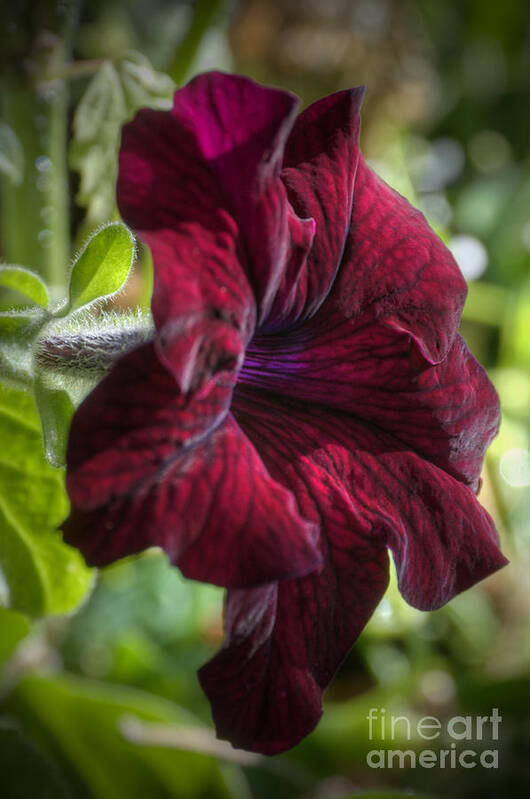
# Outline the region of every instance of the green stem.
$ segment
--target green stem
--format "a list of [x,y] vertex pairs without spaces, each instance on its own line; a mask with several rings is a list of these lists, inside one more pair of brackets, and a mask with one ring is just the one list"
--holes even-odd
[[20,185],[14,187],[4,178],[2,184],[2,233],[3,255],[7,262],[22,264],[37,270],[50,285],[63,285],[69,258],[69,248],[67,176],[65,158],[65,146],[66,108],[64,88],[60,87],[52,100],[48,102],[38,97],[37,91],[6,80],[2,88],[2,119],[15,131],[24,150],[25,166],[24,179]]
[[67,89],[64,81],[50,79],[50,74],[65,61],[78,8],[77,0],[72,0],[66,7],[67,14],[58,15],[58,6],[51,2],[41,5],[44,15],[40,29],[28,32],[29,55],[25,60],[25,69],[21,69],[15,55],[9,59],[0,86],[0,103],[2,118],[15,132],[23,148],[25,161],[24,178],[20,185],[13,185],[6,176],[0,184],[1,196],[1,213],[0,217],[3,257],[7,262],[17,263],[34,268],[53,288],[64,286],[70,259],[68,171],[67,164]]
[[77,78],[92,77],[108,59],[100,58],[75,61],[63,65],[54,71],[51,77],[55,79],[73,80]]
[[224,4],[225,0],[196,0],[192,19],[186,35],[176,50],[173,60],[168,69],[168,73],[178,86],[182,84],[188,75],[205,34],[215,21],[220,10]]

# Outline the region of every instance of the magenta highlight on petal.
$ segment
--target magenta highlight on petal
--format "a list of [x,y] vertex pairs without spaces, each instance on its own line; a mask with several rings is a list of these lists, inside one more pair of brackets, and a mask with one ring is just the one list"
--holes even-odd
[[403,598],[419,609],[434,609],[506,564],[492,520],[476,499],[484,454],[499,425],[499,407],[495,389],[457,332],[467,286],[452,256],[421,215],[370,170],[359,151],[361,88],[338,92],[313,104],[297,117],[298,98],[288,92],[261,86],[244,77],[213,72],[201,75],[176,92],[172,111],[141,110],[123,129],[117,192],[122,217],[152,249],[154,338],[121,358],[75,413],[69,440],[67,485],[73,508],[63,533],[96,566],[158,544],[186,576],[227,587],[225,645],[198,675],[210,702],[218,734],[235,745],[271,755],[293,746],[313,729],[321,715],[322,693],[382,597],[388,583],[388,552],[393,554]]

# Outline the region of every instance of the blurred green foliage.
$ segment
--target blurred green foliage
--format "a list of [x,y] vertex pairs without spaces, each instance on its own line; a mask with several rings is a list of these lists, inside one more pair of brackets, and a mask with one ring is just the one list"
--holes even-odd
[[[526,281],[530,236],[530,161],[529,157],[530,21],[524,1],[508,0],[501,4],[383,0],[192,2],[161,0],[94,0],[84,4],[69,32],[72,61],[53,42],[33,38],[50,8],[76,9],[76,3],[25,0],[14,9],[2,4],[2,65],[19,74],[28,63],[37,65],[36,93],[46,109],[49,86],[60,82],[59,102],[68,89],[68,115],[55,115],[64,166],[70,164],[68,185],[48,167],[58,153],[27,145],[31,125],[21,130],[0,122],[0,170],[3,179],[1,245],[6,259],[39,270],[52,237],[65,237],[64,223],[53,219],[65,190],[69,199],[68,248],[79,245],[91,229],[117,216],[114,198],[119,128],[140,106],[165,107],[174,84],[207,67],[234,70],[299,93],[305,104],[340,88],[366,83],[368,90],[363,117],[362,148],[378,171],[422,210],[456,255],[470,285],[461,329],[473,352],[487,366],[499,392],[503,409],[502,428],[488,455],[481,500],[497,521],[511,566],[435,613],[423,614],[403,604],[394,582],[328,692],[324,717],[314,733],[292,751],[273,759],[246,760],[213,739],[208,708],[194,672],[222,643],[220,590],[183,580],[162,553],[153,550],[99,571],[90,591],[91,575],[54,531],[67,509],[61,474],[44,461],[37,413],[31,398],[10,388],[0,393],[1,478],[0,611],[1,714],[0,719],[0,796],[10,799],[27,796],[86,799],[198,797],[338,799],[409,796],[454,799],[521,799],[530,793],[528,701],[529,639],[528,408],[530,404],[530,292]],[[373,769],[366,764],[368,750],[389,747],[378,727],[369,741],[367,715],[372,706],[414,720],[430,714],[445,720],[453,715],[502,713],[499,769]],[[9,356],[24,380],[25,354],[13,350],[13,322],[0,316],[0,367]],[[144,303],[150,287],[147,261],[130,282],[123,304]],[[31,200],[25,214],[6,215],[6,197],[13,186]],[[419,751],[425,742],[402,732],[394,747]],[[60,262],[54,273],[63,275],[62,296],[67,286],[67,263]],[[12,91],[12,78],[1,83],[6,111],[5,91]],[[6,218],[20,228],[5,231]],[[3,309],[16,302],[6,294]],[[16,245],[27,257],[16,258]]]

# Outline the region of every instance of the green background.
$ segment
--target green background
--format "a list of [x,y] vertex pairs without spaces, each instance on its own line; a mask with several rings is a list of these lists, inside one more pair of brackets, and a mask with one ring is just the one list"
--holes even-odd
[[[461,332],[496,384],[503,410],[501,432],[488,452],[480,499],[496,521],[510,566],[434,613],[419,613],[403,603],[394,583],[328,690],[323,719],[313,734],[289,753],[270,759],[251,759],[215,741],[208,708],[194,673],[221,643],[222,591],[183,580],[160,552],[152,551],[92,574],[60,540],[56,527],[66,511],[62,472],[44,462],[38,415],[29,396],[4,387],[0,395],[0,560],[2,567],[0,622],[0,796],[101,798],[196,797],[336,799],[347,797],[429,796],[450,799],[522,799],[530,794],[528,445],[530,292],[527,275],[530,246],[529,120],[530,116],[530,16],[524,0],[444,2],[373,0],[194,2],[143,1],[55,2],[1,4],[0,247],[4,261],[36,269],[51,286],[52,300],[66,297],[70,257],[99,225],[118,218],[113,195],[120,126],[140,106],[166,107],[175,85],[208,67],[235,71],[296,92],[306,104],[337,89],[366,84],[361,146],[378,173],[420,208],[458,258],[470,284]],[[366,717],[371,706],[415,721],[423,716],[488,715],[495,706],[501,714],[498,769],[370,769],[365,760],[370,749],[421,749],[449,746],[451,739],[426,742],[416,735],[383,739],[378,725],[370,742]],[[150,265],[141,250],[132,280],[110,308],[149,303]],[[13,340],[0,317],[0,365]],[[494,748],[486,741],[469,741],[469,749]],[[4,309],[16,300],[4,293]]]

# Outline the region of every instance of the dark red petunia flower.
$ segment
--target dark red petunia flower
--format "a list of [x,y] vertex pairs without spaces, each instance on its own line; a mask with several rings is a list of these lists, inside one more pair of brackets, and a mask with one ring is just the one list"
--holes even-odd
[[495,390],[456,332],[467,286],[451,255],[418,212],[371,171],[357,149],[363,89],[339,92],[316,103],[296,118],[297,98],[286,92],[263,87],[243,77],[209,72],[177,91],[171,112],[143,110],[123,130],[118,187],[121,214],[152,250],[155,272],[152,308],[156,328],[153,340],[121,358],[75,414],[69,443],[67,484],[73,510],[65,526],[66,541],[79,547],[91,564],[101,565],[154,544],[162,547],[187,577],[227,586],[226,644],[198,675],[211,704],[219,735],[239,746],[271,754],[292,746],[313,729],[320,716],[323,690],[373,612],[388,584],[388,549],[394,557],[402,596],[417,609],[434,609],[505,564],[493,523],[475,498],[485,449],[497,431],[499,412]]

